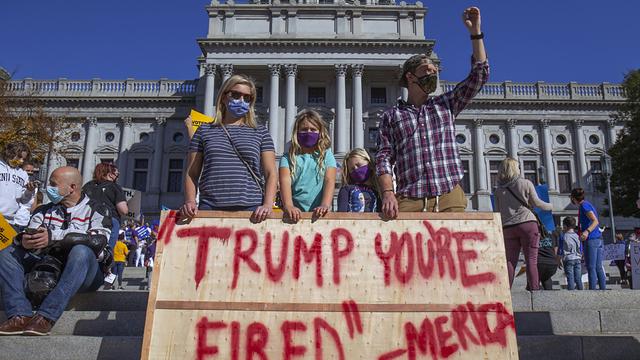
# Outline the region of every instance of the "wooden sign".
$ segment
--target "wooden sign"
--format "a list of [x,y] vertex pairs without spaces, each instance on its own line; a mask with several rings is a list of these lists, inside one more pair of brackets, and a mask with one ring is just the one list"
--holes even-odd
[[430,213],[403,213],[398,220],[383,221],[375,214],[332,213],[313,222],[307,214],[298,224],[290,224],[274,218],[255,225],[249,221],[249,213],[204,212],[187,224],[176,223],[175,211],[162,213],[152,288],[149,299],[142,355],[145,359],[518,359],[517,345],[499,213],[440,214]]

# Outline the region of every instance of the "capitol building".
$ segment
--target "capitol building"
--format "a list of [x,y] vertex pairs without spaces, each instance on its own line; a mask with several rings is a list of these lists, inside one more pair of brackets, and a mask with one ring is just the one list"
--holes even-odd
[[[339,160],[352,148],[363,147],[375,153],[379,115],[407,93],[398,84],[402,64],[411,54],[428,53],[436,63],[440,62],[433,48],[435,44],[424,32],[426,9],[420,1],[413,4],[388,0],[256,0],[242,4],[213,0],[206,10],[208,17],[208,34],[196,40],[203,54],[198,60],[199,73],[197,79],[113,80],[92,79],[78,80],[61,79],[51,80],[19,79],[8,82],[15,95],[33,94],[43,100],[47,113],[73,121],[77,126],[63,146],[49,158],[49,169],[66,164],[80,168],[85,180],[90,180],[95,163],[112,161],[120,167],[120,185],[143,191],[142,211],[146,215],[157,215],[161,206],[176,208],[181,205],[188,136],[183,121],[194,108],[211,116],[220,84],[234,73],[247,74],[255,79],[257,87],[256,114],[274,139],[277,154],[281,155],[290,136],[295,114],[303,108],[313,108],[323,115],[331,130],[334,153]],[[491,211],[491,192],[497,177],[498,164],[506,155],[518,158],[525,177],[536,183],[546,182],[557,217],[576,213],[569,200],[570,188],[580,186],[590,191],[589,198],[603,212],[605,195],[596,189],[603,180],[601,157],[614,142],[623,125],[610,117],[626,99],[619,84],[539,83],[504,82],[487,84],[456,121],[457,141],[466,174],[462,185],[469,199],[468,211]],[[634,219],[616,218],[616,227],[621,231],[631,230],[638,224]],[[439,79],[438,93],[451,90],[460,79]],[[601,217],[602,223],[609,225],[609,219]]]

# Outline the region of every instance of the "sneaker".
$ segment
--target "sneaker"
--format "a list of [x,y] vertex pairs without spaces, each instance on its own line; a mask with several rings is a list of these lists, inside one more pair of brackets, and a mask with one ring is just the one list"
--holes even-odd
[[124,290],[124,288],[125,287],[121,286],[117,289],[122,290]]
[[0,324],[0,335],[22,335],[27,325],[32,319],[34,317],[26,316],[15,316]]
[[36,314],[27,325],[22,334],[26,336],[45,336],[50,335],[51,330],[55,322],[49,320],[42,316],[38,314]]

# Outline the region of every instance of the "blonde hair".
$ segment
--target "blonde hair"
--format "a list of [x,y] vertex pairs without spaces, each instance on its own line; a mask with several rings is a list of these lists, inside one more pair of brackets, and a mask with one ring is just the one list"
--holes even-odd
[[519,176],[520,176],[520,172],[519,165],[518,161],[511,157],[507,157],[500,163],[498,177],[498,182],[505,183],[511,181]]
[[239,84],[248,86],[250,88],[251,100],[248,113],[244,117],[244,124],[255,129],[257,126],[257,122],[255,116],[254,106],[256,101],[256,87],[253,81],[248,76],[240,74],[237,74],[232,76],[223,83],[218,95],[216,102],[216,116],[214,120],[214,124],[221,123],[226,114],[227,104],[227,95],[232,88]]
[[351,180],[350,175],[351,171],[348,165],[349,160],[352,158],[358,157],[363,160],[366,161],[369,167],[369,177],[365,183],[368,186],[373,189],[377,193],[379,193],[378,188],[378,184],[376,172],[375,168],[375,164],[366,150],[361,148],[356,148],[352,150],[344,157],[342,167],[342,180],[343,184],[351,184]]
[[301,147],[297,139],[297,135],[301,123],[306,120],[319,129],[319,139],[315,149],[319,154],[318,159],[318,176],[324,176],[324,162],[326,151],[331,146],[331,142],[327,126],[321,115],[316,111],[309,109],[305,109],[298,113],[295,119],[292,136],[291,137],[291,144],[288,152],[289,158],[289,167],[292,179],[294,177],[296,169],[296,155],[301,152]]

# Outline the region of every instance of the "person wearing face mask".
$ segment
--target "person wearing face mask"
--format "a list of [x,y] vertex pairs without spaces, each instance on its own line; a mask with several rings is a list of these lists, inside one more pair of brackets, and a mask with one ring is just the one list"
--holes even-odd
[[380,207],[380,203],[377,186],[377,178],[375,172],[375,165],[366,150],[361,148],[356,148],[347,154],[343,161],[342,180],[343,184],[338,195],[338,212],[378,212]]
[[[232,75],[221,87],[216,103],[217,114],[213,123],[203,125],[198,128],[190,142],[184,191],[186,200],[180,210],[182,215],[188,217],[196,216],[198,210],[251,211],[253,221],[264,221],[271,213],[277,185],[277,175],[275,165],[275,151],[273,142],[266,127],[257,124],[254,108],[256,97],[256,88],[254,82],[244,75]],[[196,194],[199,190],[199,205],[196,207]]]
[[[437,90],[438,78],[438,69],[428,55],[414,55],[404,63],[400,86],[408,88],[408,97],[406,101],[402,100],[382,114],[379,129],[380,142],[376,156],[376,164],[380,190],[382,194],[382,211],[386,218],[396,218],[399,212],[411,212],[422,211],[439,212],[450,211],[461,212],[465,210],[467,201],[460,185],[464,172],[455,139],[456,134],[454,122],[455,118],[470,102],[488,80],[489,68],[482,38],[480,10],[474,6],[464,10],[463,21],[470,34],[473,49],[472,68],[469,76],[452,90],[437,96],[431,95]],[[397,183],[397,189],[394,189],[392,173]]]
[[[95,291],[103,284],[105,270],[108,265],[104,262],[112,258],[106,248],[107,240],[110,234],[111,222],[109,209],[104,204],[93,201],[81,192],[82,177],[79,171],[72,167],[63,167],[53,170],[45,193],[51,202],[38,208],[32,216],[25,232],[19,234],[11,245],[0,252],[0,288],[7,320],[0,325],[0,335],[49,335],[52,327],[62,314],[73,295],[78,292]],[[29,296],[31,288],[25,286],[25,278],[30,279],[27,273],[46,255],[56,257],[64,266],[56,285],[49,290],[39,306],[34,316]]]
[[14,142],[6,144],[0,162],[0,212],[11,225],[19,232],[24,227],[16,223],[16,215],[21,207],[27,207],[35,195],[36,183],[29,180],[29,176],[22,168],[23,163],[30,160],[30,150],[27,144],[23,142]]

